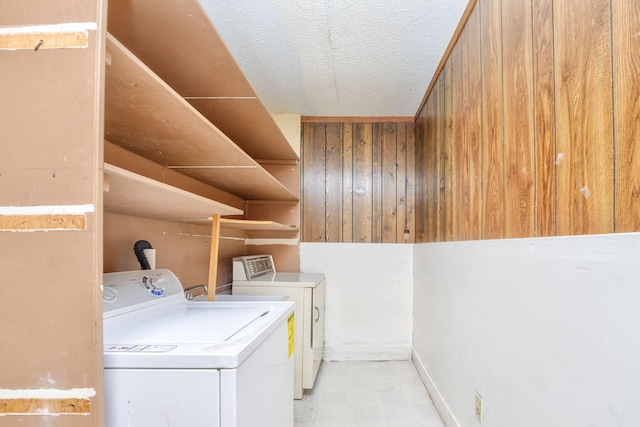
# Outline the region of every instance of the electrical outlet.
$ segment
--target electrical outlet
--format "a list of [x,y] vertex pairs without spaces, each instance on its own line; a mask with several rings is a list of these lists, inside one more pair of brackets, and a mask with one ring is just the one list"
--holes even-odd
[[483,403],[481,395],[476,392],[475,397],[475,413],[476,417],[481,424],[483,421]]

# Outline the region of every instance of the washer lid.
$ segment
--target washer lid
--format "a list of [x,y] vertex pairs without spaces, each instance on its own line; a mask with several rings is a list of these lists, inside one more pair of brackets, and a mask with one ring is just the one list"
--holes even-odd
[[109,345],[172,345],[186,343],[214,344],[225,341],[254,321],[270,312],[269,306],[247,307],[225,307],[206,305],[199,306],[195,305],[178,306],[145,318],[137,316],[135,321],[113,330],[106,331],[104,336],[105,348]]

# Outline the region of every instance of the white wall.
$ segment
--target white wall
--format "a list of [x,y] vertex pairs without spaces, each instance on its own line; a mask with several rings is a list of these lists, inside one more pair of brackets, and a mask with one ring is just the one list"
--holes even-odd
[[296,114],[272,114],[272,117],[291,146],[299,157],[300,156],[301,134],[301,116]]
[[325,349],[325,360],[409,360],[411,356],[412,333],[413,245],[401,244],[300,243],[301,271],[324,273],[327,279],[326,300]]
[[444,417],[448,425],[474,426],[479,424],[474,417],[474,395],[476,391],[483,395],[485,425],[502,427],[603,426],[637,426],[640,422],[640,250],[640,233],[629,234],[426,244],[416,245],[414,249],[415,282],[414,303],[414,358],[426,380],[439,409],[449,408],[453,416]]

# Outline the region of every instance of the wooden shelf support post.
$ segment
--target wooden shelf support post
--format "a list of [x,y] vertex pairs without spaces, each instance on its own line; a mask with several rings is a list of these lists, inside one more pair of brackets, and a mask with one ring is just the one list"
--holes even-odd
[[208,288],[208,301],[214,301],[216,292],[217,269],[218,259],[220,226],[221,218],[219,214],[212,215],[212,224],[211,243]]

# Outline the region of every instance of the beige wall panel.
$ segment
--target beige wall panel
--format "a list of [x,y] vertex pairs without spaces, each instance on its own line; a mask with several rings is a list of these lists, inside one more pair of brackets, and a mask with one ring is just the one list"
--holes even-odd
[[[72,22],[89,22],[99,30],[88,30],[89,42],[87,48],[0,51],[0,203],[0,207],[11,206],[33,207],[41,206],[88,205],[85,230],[0,232],[0,279],[3,309],[0,329],[3,345],[0,354],[0,387],[4,389],[94,389],[96,395],[90,399],[87,415],[37,415],[0,417],[0,425],[49,426],[102,426],[102,318],[100,289],[102,268],[102,176],[98,169],[102,163],[102,29],[102,2],[77,0],[61,5],[57,2],[3,2],[0,26],[45,25]],[[46,411],[55,413],[63,410],[55,405]]]
[[82,0],[65,0],[63,3],[49,0],[31,0],[27,2],[19,0],[3,0],[2,5],[2,12],[0,15],[0,26],[23,26],[55,24],[73,22],[96,22],[100,13],[101,2]]
[[171,270],[180,277],[182,284],[186,287],[202,283],[207,283],[209,263],[209,256],[211,236],[211,227],[207,224],[201,225],[162,221],[109,213],[104,214],[104,272],[140,270],[140,266],[133,252],[133,246],[137,240],[147,240],[156,251],[156,268],[165,268]]

